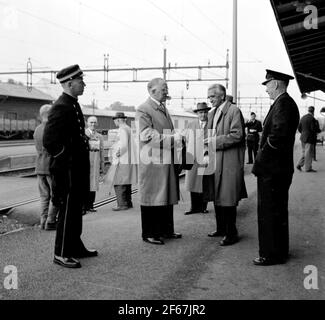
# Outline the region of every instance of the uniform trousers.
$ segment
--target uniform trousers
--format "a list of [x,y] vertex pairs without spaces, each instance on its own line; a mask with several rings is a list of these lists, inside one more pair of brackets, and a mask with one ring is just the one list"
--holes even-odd
[[165,236],[172,235],[174,232],[173,207],[173,205],[167,205],[165,206],[141,206],[141,211],[142,233],[142,238],[157,238]]
[[89,191],[86,207],[86,210],[93,209],[94,202],[96,197],[96,191]]
[[207,202],[203,200],[203,193],[192,192],[190,193],[191,197],[191,211],[196,212],[201,212],[205,210],[206,210],[207,206]]
[[275,175],[260,176],[257,178],[258,194],[258,209],[257,211],[258,217],[259,256],[272,259],[285,259],[288,257],[289,247],[289,236],[288,213],[288,196],[293,174],[279,174]]
[[219,206],[214,203],[216,222],[217,227],[216,230],[219,233],[225,236],[230,238],[234,237],[238,235],[238,232],[236,226],[237,206]]
[[253,154],[254,156],[254,160],[256,159],[258,148],[259,143],[258,139],[256,140],[251,140],[253,141],[247,140],[247,145],[248,161],[249,163],[253,163]]
[[[82,227],[82,216],[84,203],[80,200],[88,194],[81,189],[82,183],[78,178],[71,178],[71,170],[64,173],[66,174],[58,173],[51,173],[53,193],[53,202],[58,208],[58,213],[55,243],[55,249],[54,251],[55,255],[63,257],[73,257],[86,249],[81,239]],[[77,173],[75,171],[75,176],[77,177]]]

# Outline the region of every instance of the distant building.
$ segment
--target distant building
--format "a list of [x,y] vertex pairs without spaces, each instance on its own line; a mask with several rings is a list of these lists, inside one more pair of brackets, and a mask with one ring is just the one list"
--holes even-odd
[[23,138],[31,138],[33,132],[38,123],[39,115],[39,109],[43,104],[52,103],[54,99],[53,97],[39,90],[34,88],[30,91],[28,91],[26,86],[17,84],[5,83],[0,83],[0,139]]

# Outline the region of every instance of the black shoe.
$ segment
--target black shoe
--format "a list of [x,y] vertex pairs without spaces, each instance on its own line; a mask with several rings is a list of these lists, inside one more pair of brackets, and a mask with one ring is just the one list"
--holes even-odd
[[164,238],[169,239],[178,239],[182,238],[182,234],[178,233],[171,233],[173,234],[168,234],[163,236]]
[[128,204],[128,208],[133,208],[133,206],[132,202]]
[[164,243],[164,241],[162,239],[158,238],[153,238],[149,237],[147,238],[143,238],[143,241],[153,244],[159,245],[163,245]]
[[81,268],[81,265],[79,261],[71,257],[70,258],[57,256],[55,254],[53,262],[56,264],[60,265],[64,267],[71,268]]
[[222,233],[218,231],[215,231],[208,234],[209,237],[217,237],[224,236],[224,233]]
[[120,206],[114,208],[111,210],[116,211],[120,211],[127,210],[131,207],[125,206],[118,207]]
[[302,170],[300,165],[297,165],[296,167],[299,171],[303,171]]
[[56,226],[57,226],[56,222],[48,222],[45,224],[45,228],[43,228],[47,231],[49,231],[56,230]]
[[253,162],[248,162],[245,164],[253,164]]
[[317,171],[313,169],[310,169],[306,171],[304,172],[317,172]]
[[274,259],[263,257],[258,257],[253,260],[254,265],[261,266],[268,266],[272,265],[281,264],[285,263],[285,259]]
[[209,213],[209,211],[205,209],[200,212],[204,214]]
[[81,258],[94,257],[98,256],[98,251],[94,250],[86,250],[88,249],[84,250],[80,252],[75,254],[74,256],[78,258]]
[[92,213],[97,212],[97,210],[93,208],[90,208],[88,211]]
[[238,236],[229,237],[225,236],[220,242],[220,246],[225,246],[232,245],[238,242],[239,241]]
[[188,215],[197,213],[201,213],[199,211],[195,211],[192,210],[185,212],[184,215]]

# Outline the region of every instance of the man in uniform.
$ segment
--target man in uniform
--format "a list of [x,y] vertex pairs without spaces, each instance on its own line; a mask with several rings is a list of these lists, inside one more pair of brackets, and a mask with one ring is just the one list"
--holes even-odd
[[248,153],[248,160],[247,164],[252,164],[253,162],[253,153],[254,155],[254,161],[256,158],[258,149],[259,141],[259,134],[262,130],[262,125],[260,121],[256,119],[256,114],[253,112],[251,112],[251,119],[244,125],[247,129],[247,135],[246,137]]
[[50,155],[50,173],[52,178],[53,202],[59,209],[55,243],[54,262],[64,267],[73,268],[78,268],[82,266],[76,258],[91,257],[98,255],[96,250],[87,250],[84,245],[81,239],[82,227],[82,212],[84,204],[82,200],[86,201],[89,191],[89,156],[88,139],[85,133],[85,127],[84,118],[78,100],[78,96],[83,94],[85,84],[83,80],[83,73],[78,65],[73,65],[63,69],[57,73],[57,78],[60,82],[63,88],[63,93],[56,101],[51,109],[48,117],[48,121],[44,130],[43,143]]
[[148,243],[160,245],[164,244],[163,238],[170,238],[174,239],[181,238],[181,234],[174,232],[173,209],[173,205],[178,203],[179,197],[179,181],[174,162],[174,145],[182,145],[182,136],[178,133],[174,133],[174,129],[173,124],[165,103],[168,98],[168,87],[166,81],[161,78],[154,78],[148,83],[147,87],[150,97],[136,109],[136,118],[138,126],[140,142],[139,147],[140,158],[139,165],[139,185],[141,212],[142,228],[142,239]]
[[292,76],[271,70],[266,70],[266,81],[261,84],[266,85],[266,91],[274,102],[271,107],[263,123],[263,130],[259,150],[252,171],[257,177],[258,201],[258,207],[257,211],[258,217],[259,256],[252,261],[256,265],[263,266],[283,263],[287,260],[289,251],[288,203],[288,194],[291,183],[294,170],[293,159],[293,151],[296,131],[299,121],[299,111],[295,101],[291,98],[287,92],[289,80],[294,79]]
[[189,211],[185,212],[185,216],[186,215],[197,213],[208,213],[207,209],[207,202],[203,198],[203,175],[198,174],[198,170],[200,165],[197,158],[201,155],[203,160],[204,152],[204,138],[207,138],[208,130],[207,124],[208,118],[208,112],[211,108],[204,102],[197,104],[197,109],[193,111],[198,115],[198,119],[191,122],[188,126],[187,134],[188,148],[194,152],[194,163],[192,169],[186,171],[185,182],[185,190],[190,191],[191,203],[191,207]]

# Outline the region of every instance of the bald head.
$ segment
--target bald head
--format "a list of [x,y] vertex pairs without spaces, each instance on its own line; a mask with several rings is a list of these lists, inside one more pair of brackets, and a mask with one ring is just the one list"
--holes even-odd
[[168,94],[168,88],[167,84],[165,80],[161,78],[154,78],[147,84],[147,88],[150,96],[159,102],[164,102],[167,100]]
[[50,109],[51,109],[52,105],[48,104],[46,104],[42,106],[41,107],[39,111],[39,112],[42,122],[46,122],[48,118],[48,114]]

